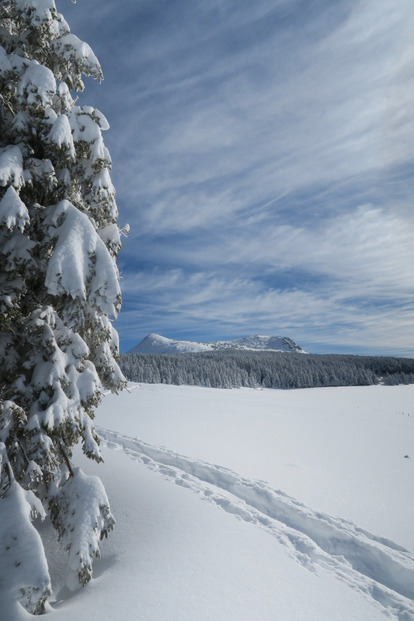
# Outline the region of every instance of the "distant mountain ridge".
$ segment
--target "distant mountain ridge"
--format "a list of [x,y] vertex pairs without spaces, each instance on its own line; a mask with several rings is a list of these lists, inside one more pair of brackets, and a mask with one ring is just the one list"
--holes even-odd
[[296,353],[308,353],[288,337],[272,336],[262,336],[258,335],[225,341],[205,342],[188,341],[171,339],[154,333],[150,333],[141,342],[127,352],[130,353],[137,353],[166,354],[199,352],[210,351],[219,351],[231,349],[254,351],[272,351]]

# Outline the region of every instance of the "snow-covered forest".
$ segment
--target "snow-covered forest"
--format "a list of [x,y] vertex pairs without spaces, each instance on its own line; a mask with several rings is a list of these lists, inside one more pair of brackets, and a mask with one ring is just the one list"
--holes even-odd
[[349,386],[377,384],[381,382],[389,385],[414,383],[414,360],[405,358],[356,356],[346,355],[306,355],[293,353],[238,351],[212,352],[173,354],[144,354],[128,353],[121,356],[120,366],[126,377],[132,381],[149,383],[182,384],[221,388],[256,387],[269,388],[304,388],[334,386]]

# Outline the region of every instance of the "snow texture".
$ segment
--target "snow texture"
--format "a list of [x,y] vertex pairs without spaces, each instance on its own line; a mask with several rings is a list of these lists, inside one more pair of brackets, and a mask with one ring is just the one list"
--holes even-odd
[[25,205],[17,193],[13,186],[9,186],[6,192],[0,202],[0,227],[4,227],[10,230],[17,228],[22,232],[30,220],[28,211]]
[[20,188],[24,184],[23,167],[23,161],[21,152],[19,146],[8,146],[0,149],[0,185],[3,186],[12,185],[16,188]]
[[80,584],[84,585],[92,578],[92,558],[100,556],[99,547],[99,542],[112,529],[115,522],[110,512],[108,499],[102,483],[98,477],[86,475],[78,468],[73,471],[73,476],[56,492],[56,497],[51,500],[56,510],[55,518],[58,523],[57,529],[61,534],[60,539],[62,548],[68,552],[68,564],[69,570],[66,580],[67,586],[72,590],[78,589]]
[[264,529],[286,547],[296,560],[308,567],[320,565],[354,588],[372,597],[393,614],[414,616],[414,556],[400,546],[391,541],[368,532],[347,521],[314,511],[282,492],[273,489],[263,482],[246,479],[226,468],[185,457],[163,448],[152,446],[141,441],[118,433],[100,429],[101,438],[109,448],[125,452],[134,460],[138,460],[178,485],[189,488],[228,513]]
[[[96,561],[94,578],[86,591],[70,592],[67,587],[67,570],[57,556],[50,526],[46,523],[39,527],[46,542],[54,592],[50,600],[50,617],[59,621],[88,621],[92,618],[111,621],[116,617],[146,621],[249,621],[253,619],[293,621],[329,621],[340,619],[359,621],[414,621],[413,459],[404,458],[414,437],[413,386],[382,386],[281,391],[242,389],[234,391],[158,385],[130,385],[130,393],[107,396],[97,412],[105,464],[81,464],[102,476],[117,518],[117,527],[102,549],[102,558]],[[13,621],[24,619],[24,613],[9,617]]]
[[[3,600],[6,610],[9,605],[8,601],[20,601],[30,612],[41,612],[46,598],[51,592],[51,586],[47,563],[41,539],[31,520],[38,514],[44,518],[44,511],[40,502],[31,491],[25,491],[10,476],[9,487],[0,498],[0,549],[1,553],[0,574],[0,610],[3,610]],[[4,443],[0,443],[0,471],[8,466]]]
[[51,294],[56,295],[67,293],[73,298],[88,299],[99,308],[102,313],[116,317],[117,311],[115,306],[117,299],[120,295],[120,290],[117,271],[112,258],[88,217],[77,209],[68,201],[64,200],[57,205],[50,218],[50,235],[58,240],[48,264],[45,282],[47,289]]
[[39,108],[43,108],[51,105],[56,89],[56,83],[55,78],[51,70],[35,61],[31,61],[27,67],[20,81],[18,88],[18,94],[23,101],[30,107]]
[[65,114],[61,114],[56,120],[53,125],[48,138],[60,148],[65,147],[68,151],[71,157],[75,159],[75,149],[72,134],[72,132],[68,118]]
[[89,45],[85,42],[81,41],[77,36],[71,33],[67,33],[54,41],[53,46],[55,53],[65,59],[65,60],[78,66],[84,75],[101,75],[99,62]]

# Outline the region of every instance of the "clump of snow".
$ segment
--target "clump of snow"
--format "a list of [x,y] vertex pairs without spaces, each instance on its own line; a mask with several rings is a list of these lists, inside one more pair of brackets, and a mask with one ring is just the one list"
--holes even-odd
[[101,481],[98,477],[85,475],[78,467],[62,488],[58,490],[52,500],[52,519],[56,524],[57,530],[61,533],[60,538],[62,548],[68,552],[68,564],[69,570],[66,580],[67,586],[72,590],[77,590],[80,584],[84,585],[92,578],[92,558],[100,556],[99,547],[99,542],[113,528],[115,521],[109,509],[109,503],[105,490]]
[[0,227],[4,227],[10,230],[17,228],[22,232],[29,221],[29,214],[25,205],[17,193],[13,186],[9,186],[6,192],[0,202]]
[[35,61],[31,61],[28,65],[22,77],[18,86],[18,93],[22,99],[26,102],[28,106],[43,107],[51,105],[53,97],[56,91],[56,80],[51,70]]
[[22,154],[18,146],[8,146],[0,149],[0,185],[5,186],[11,184],[16,188],[20,188],[24,184],[23,167],[23,161]]
[[[3,615],[4,608],[13,608],[13,602],[20,601],[26,609],[34,613],[39,613],[43,611],[45,601],[51,592],[51,586],[47,563],[41,539],[31,520],[38,514],[44,518],[44,512],[40,502],[31,491],[25,491],[16,483],[9,467],[9,487],[1,492],[0,501],[0,609]],[[6,453],[4,444],[0,442],[0,474],[4,474],[4,470],[8,468]]]
[[52,16],[52,13],[55,8],[55,4],[54,0],[15,0],[18,8],[22,11],[30,11],[31,14],[34,20],[44,21],[45,20],[51,20]]
[[115,254],[120,249],[121,245],[121,233],[119,228],[116,224],[112,224],[103,228],[98,231],[100,237],[106,246],[110,248]]
[[0,71],[4,74],[12,70],[12,66],[8,56],[3,46],[0,46]]
[[[67,33],[54,40],[51,46],[56,54],[60,57],[64,59],[67,63],[77,67],[79,72],[87,75],[91,75],[100,81],[102,78],[102,74],[99,62],[97,58],[88,44],[82,41],[75,35],[71,33]],[[74,86],[77,90],[83,90],[83,84],[80,79]]]
[[58,240],[48,264],[45,283],[49,292],[55,295],[66,293],[75,298],[86,299],[88,293],[88,297],[103,313],[116,317],[117,313],[116,302],[120,295],[120,291],[116,267],[105,245],[95,229],[87,215],[83,214],[68,201],[64,200],[57,205],[50,220],[50,235]]
[[70,124],[67,115],[63,114],[57,118],[52,127],[50,131],[49,137],[50,141],[57,145],[60,148],[65,147],[68,151],[71,157],[74,158],[75,156],[75,149]]

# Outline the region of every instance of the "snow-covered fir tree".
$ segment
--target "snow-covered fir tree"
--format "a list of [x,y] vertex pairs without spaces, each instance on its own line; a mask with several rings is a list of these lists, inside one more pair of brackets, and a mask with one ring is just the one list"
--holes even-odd
[[87,476],[72,465],[72,449],[79,441],[88,457],[101,461],[99,442],[92,420],[103,389],[118,391],[125,383],[117,362],[119,340],[110,320],[119,312],[121,300],[116,258],[120,243],[115,194],[110,178],[111,160],[101,135],[109,126],[103,114],[93,107],[76,105],[74,91],[83,90],[82,74],[102,80],[100,65],[89,46],[72,34],[64,18],[57,12],[54,0],[0,0],[0,399],[0,584],[7,585],[30,612],[41,613],[50,592],[50,580],[40,538],[30,519],[50,513],[73,575],[82,586],[88,582],[92,574],[92,558],[99,555],[99,541],[115,524],[101,480]]

